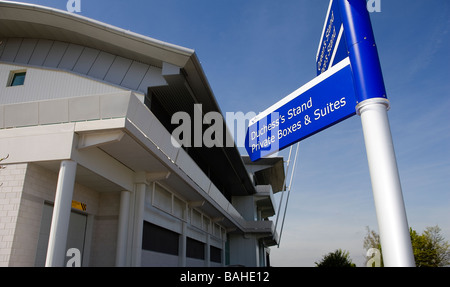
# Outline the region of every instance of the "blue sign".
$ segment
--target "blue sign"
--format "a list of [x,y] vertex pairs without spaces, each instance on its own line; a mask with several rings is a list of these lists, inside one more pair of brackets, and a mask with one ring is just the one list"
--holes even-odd
[[348,57],[348,51],[345,39],[343,23],[341,16],[339,1],[335,0],[330,0],[330,2],[324,25],[323,30],[316,57],[316,70],[318,75],[326,71],[333,66]]
[[250,121],[246,137],[246,149],[253,162],[261,158],[272,154],[313,135],[356,114],[355,109],[356,104],[354,86],[349,57],[339,63],[283,99]]

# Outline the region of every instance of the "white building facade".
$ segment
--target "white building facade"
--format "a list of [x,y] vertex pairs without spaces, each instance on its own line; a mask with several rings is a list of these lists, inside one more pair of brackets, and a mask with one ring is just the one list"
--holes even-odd
[[194,51],[166,43],[73,14],[40,6],[0,1],[0,158],[4,158],[0,172],[0,266],[160,266],[199,266],[214,267],[231,265],[268,266],[270,249],[277,241],[274,223],[267,219],[275,214],[273,194],[281,190],[284,176],[283,158],[266,159],[253,164],[234,147],[219,147],[177,148],[172,144],[170,116],[179,111],[191,112],[195,104],[201,104],[205,113],[220,110]]

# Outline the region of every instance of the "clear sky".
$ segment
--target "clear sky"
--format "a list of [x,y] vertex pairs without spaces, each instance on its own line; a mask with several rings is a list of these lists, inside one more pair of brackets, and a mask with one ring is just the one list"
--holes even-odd
[[[198,56],[220,106],[223,112],[261,112],[315,77],[315,59],[329,0],[134,0],[80,0],[82,15],[163,41],[194,49]],[[415,230],[422,232],[425,227],[439,225],[445,238],[450,240],[450,0],[381,0],[381,12],[371,14],[388,96],[392,106],[389,115],[409,224]],[[326,254],[339,248],[349,250],[352,261],[361,267],[364,263],[363,241],[367,227],[378,229],[360,118],[356,116],[300,143],[300,152],[280,247],[272,247],[271,262],[273,266],[312,266]],[[66,0],[22,1],[66,10]],[[280,154],[287,156],[286,150]]]

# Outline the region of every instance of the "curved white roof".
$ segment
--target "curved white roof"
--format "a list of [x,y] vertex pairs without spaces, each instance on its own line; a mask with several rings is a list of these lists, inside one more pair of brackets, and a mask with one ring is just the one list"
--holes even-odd
[[0,1],[0,37],[9,37],[40,38],[73,43],[94,48],[114,54],[160,67],[162,62],[166,62],[180,67],[184,67],[194,54],[194,50],[164,42],[119,28],[76,14],[56,9],[35,5],[16,2],[10,2]]
[[[92,48],[121,57],[163,69],[165,63],[181,68],[181,71],[167,77],[168,85],[154,90],[154,94],[160,94],[160,99],[166,100],[166,106],[177,105],[176,108],[192,107],[192,103],[202,103],[204,113],[212,111],[221,112],[197,56],[193,50],[164,42],[119,28],[75,14],[60,10],[41,6],[7,1],[0,1],[0,40],[13,38],[32,39],[44,39],[57,42],[64,42]],[[235,194],[244,195],[256,193],[238,151],[235,147],[231,148],[201,149],[204,156],[213,162],[223,167],[221,180],[225,180],[229,191]],[[0,54],[2,49],[0,43]]]

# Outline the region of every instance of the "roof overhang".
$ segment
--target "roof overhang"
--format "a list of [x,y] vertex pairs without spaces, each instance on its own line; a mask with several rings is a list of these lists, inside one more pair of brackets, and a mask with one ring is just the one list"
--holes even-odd
[[141,61],[158,67],[162,67],[162,62],[166,62],[180,67],[184,67],[194,54],[193,50],[171,44],[138,34],[100,22],[80,15],[42,6],[8,1],[9,2],[0,1],[0,37],[12,37],[39,38],[72,43],[91,47],[117,55]]
[[247,168],[248,169],[255,174],[256,180],[256,185],[271,185],[274,194],[284,190],[285,177],[284,162],[284,157],[273,157],[263,158],[255,162],[252,162],[249,156],[243,156],[243,161]]
[[[78,163],[77,174],[77,182],[99,192],[119,192],[125,190],[133,190],[137,174],[145,174],[145,180],[149,184],[156,181],[175,191],[181,198],[189,203],[202,202],[197,208],[203,211],[226,228],[244,233],[248,228],[247,223],[232,205],[186,153],[183,149],[173,146],[170,135],[134,93],[124,92],[115,94],[95,95],[75,98],[88,104],[95,102],[100,103],[97,112],[84,121],[78,120],[83,111],[69,104],[72,98],[5,105],[0,105],[0,114],[9,115],[6,121],[0,123],[0,149],[10,151],[10,156],[1,163],[5,165],[23,163],[33,163],[58,173],[60,160],[73,160]],[[64,106],[62,113],[45,116],[34,111],[41,110],[43,106],[56,108]],[[31,111],[26,119],[19,116],[24,111]],[[119,101],[123,105],[113,105]]]
[[[220,109],[197,56],[193,50],[164,42],[119,28],[79,15],[60,10],[36,5],[13,2],[0,1],[0,38],[39,38],[72,43],[93,48],[161,68],[163,68],[166,63],[180,68],[180,75],[175,75],[175,80],[181,76],[183,80],[171,85],[176,89],[181,86],[185,91],[176,100],[185,104],[192,104],[192,94],[196,96],[194,102],[203,104],[205,113],[212,111],[221,113]],[[233,184],[232,191],[237,195],[245,195],[254,194],[255,190],[242,162],[239,151],[236,147],[204,150],[219,163],[223,170],[228,171],[225,175]],[[164,95],[174,97],[170,92]]]

